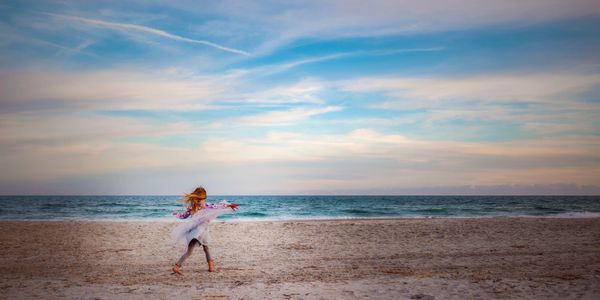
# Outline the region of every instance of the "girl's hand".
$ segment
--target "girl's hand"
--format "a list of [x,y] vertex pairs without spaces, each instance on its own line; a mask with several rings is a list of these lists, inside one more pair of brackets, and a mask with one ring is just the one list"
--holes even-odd
[[239,205],[240,204],[231,203],[233,204],[229,204],[228,207],[229,207],[234,211],[236,211],[238,209]]

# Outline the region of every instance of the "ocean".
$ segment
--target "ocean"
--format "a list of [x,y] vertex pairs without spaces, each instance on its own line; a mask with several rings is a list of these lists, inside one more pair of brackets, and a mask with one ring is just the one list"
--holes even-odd
[[[574,218],[581,217],[600,217],[600,196],[209,196],[208,202],[217,202],[223,200],[241,204],[238,212],[221,215],[218,220],[229,221],[332,219],[371,218],[415,218],[450,217],[454,218],[471,217],[515,216],[560,217]],[[143,220],[164,221],[177,220],[172,216],[173,212],[183,210],[183,205],[177,202],[178,196],[0,196],[0,220]]]

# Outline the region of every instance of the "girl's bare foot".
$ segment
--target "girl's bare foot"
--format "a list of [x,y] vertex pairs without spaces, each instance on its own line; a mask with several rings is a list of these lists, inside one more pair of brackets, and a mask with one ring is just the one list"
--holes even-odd
[[214,261],[210,260],[208,262],[208,270],[209,272],[213,272],[215,271],[214,268],[213,262]]
[[173,267],[172,269],[173,273],[180,275],[184,275],[183,274],[181,271],[181,267],[180,265],[176,263]]

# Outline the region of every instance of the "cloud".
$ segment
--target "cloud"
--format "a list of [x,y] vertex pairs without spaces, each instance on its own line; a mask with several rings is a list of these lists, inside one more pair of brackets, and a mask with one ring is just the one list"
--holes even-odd
[[400,49],[378,50],[365,50],[335,53],[326,55],[307,58],[283,63],[263,66],[247,70],[248,74],[269,75],[287,71],[301,65],[302,65],[349,57],[362,56],[372,56],[389,55],[405,53],[420,52],[426,52],[443,51],[444,47],[430,47],[426,48],[414,48]]
[[52,69],[0,70],[0,105],[6,112],[25,111],[48,108],[78,110],[138,110],[171,111],[214,109],[224,109],[233,106],[243,109],[254,107],[276,107],[292,104],[317,104],[321,105],[326,102],[317,95],[326,87],[324,82],[309,78],[289,83],[283,83],[279,85],[272,84],[265,87],[249,78],[242,71],[219,74],[198,75],[183,68],[169,68],[165,69],[125,69],[61,71]]
[[47,47],[58,50],[58,53],[65,54],[79,54],[91,57],[95,59],[100,58],[96,55],[83,50],[90,45],[93,44],[93,41],[86,40],[79,45],[73,48],[66,47],[43,39],[44,38],[35,38],[28,35],[15,28],[12,28],[4,24],[0,23],[0,47],[6,46],[14,43],[31,45],[35,47]]
[[193,39],[169,33],[165,31],[146,26],[134,24],[111,22],[100,20],[80,17],[55,14],[49,14],[49,15],[66,20],[78,22],[83,24],[117,30],[130,31],[136,31],[150,34],[174,40],[188,43],[201,44],[225,51],[242,55],[251,56],[248,52],[228,47],[212,42],[205,40],[201,40]]
[[[232,182],[232,176],[241,182],[257,182],[256,174],[260,174],[262,184],[272,177],[279,191],[321,190],[325,189],[331,192],[347,190],[351,188],[380,190],[408,188],[464,185],[549,184],[564,182],[598,185],[600,176],[600,140],[596,137],[585,137],[492,143],[447,142],[415,139],[397,134],[386,134],[373,129],[363,128],[339,134],[327,134],[272,131],[263,136],[230,138],[208,135],[189,146],[176,146],[118,141],[123,137],[157,130],[159,135],[190,130],[188,126],[175,124],[160,130],[158,125],[154,128],[132,124],[125,126],[121,121],[110,127],[111,120],[93,120],[95,125],[87,125],[81,121],[66,120],[63,127],[52,126],[52,121],[46,123],[53,134],[44,141],[42,133],[34,133],[38,125],[33,119],[31,126],[3,123],[4,137],[11,133],[13,142],[18,135],[15,130],[22,126],[23,137],[28,143],[18,143],[18,151],[5,145],[0,150],[0,164],[13,171],[0,174],[1,182],[27,181],[36,182],[93,176],[147,172],[170,173],[174,169],[183,174],[216,178]],[[252,192],[269,190],[258,184]],[[232,186],[228,191],[234,193],[241,191]],[[101,130],[102,124],[109,125],[107,131]],[[68,128],[72,125],[89,129]]]
[[212,98],[221,93],[227,88],[227,82],[219,77],[214,78],[199,76],[180,76],[164,71],[147,72],[130,70],[90,71],[73,71],[69,72],[61,71],[5,70],[0,72],[1,85],[0,94],[0,105],[7,110],[29,110],[38,107],[49,107],[59,108],[109,110],[174,110],[203,109],[209,107]]
[[[304,38],[331,39],[329,38],[387,36],[391,35],[464,30],[493,26],[514,27],[582,17],[598,16],[600,12],[600,4],[592,0],[576,0],[572,1],[550,0],[541,2],[536,0],[477,1],[471,0],[415,1],[397,1],[381,0],[368,2],[356,0],[303,1],[301,5],[275,3],[270,1],[247,3],[238,0],[222,1],[208,8],[203,3],[201,7],[234,22],[218,22],[218,28],[206,27],[223,31],[234,31],[240,28],[253,28],[262,38],[262,44],[253,52],[260,53],[268,53],[293,41]],[[201,9],[192,5],[184,7],[189,10]]]
[[238,103],[246,105],[252,105],[273,106],[302,103],[309,104],[322,104],[326,102],[317,95],[327,87],[326,82],[310,78],[307,78],[289,83],[277,85],[269,85],[264,88],[251,81],[247,83],[248,77],[252,77],[252,73],[243,72],[242,78],[237,78],[233,79],[237,84],[237,88],[242,89],[245,85],[247,90],[242,90],[231,93],[224,101],[232,103]]
[[[369,77],[340,81],[332,84],[342,90],[354,94],[362,94],[369,98],[374,92],[383,95],[379,101],[370,101],[366,103],[371,108],[387,110],[421,110],[420,114],[407,117],[413,120],[412,124],[417,124],[427,129],[428,133],[435,133],[436,128],[447,131],[454,121],[471,124],[468,128],[464,126],[454,128],[466,134],[468,130],[475,130],[486,123],[499,121],[505,124],[513,125],[524,133],[535,136],[555,136],[567,133],[583,135],[594,134],[599,128],[593,117],[600,112],[600,106],[596,103],[582,100],[581,95],[592,91],[600,85],[600,75],[584,73],[552,72],[542,73],[514,74],[508,73],[482,74],[448,77],[441,76],[423,77]],[[501,132],[496,130],[495,136],[501,136]]]
[[300,107],[282,111],[280,110],[276,111],[272,111],[262,114],[239,118],[238,122],[247,124],[263,126],[272,125],[283,125],[292,124],[315,115],[338,111],[343,108],[339,106],[327,106],[325,107],[312,108],[306,107]]
[[164,166],[164,159],[155,162],[146,160],[148,157],[140,151],[150,151],[155,148],[160,148],[160,155],[168,155],[176,150],[169,151],[170,147],[145,145],[129,140],[133,138],[155,138],[175,136],[184,134],[188,135],[206,130],[205,125],[192,124],[188,122],[155,120],[152,122],[124,117],[107,116],[90,113],[25,112],[0,115],[0,151],[2,158],[0,162],[3,166],[14,168],[12,172],[1,177],[4,182],[16,180],[30,182],[55,178],[73,178],[85,174],[90,175],[119,170],[124,171],[144,166]]
[[[434,101],[449,100],[507,101],[548,102],[558,99],[566,93],[571,94],[591,88],[600,83],[600,74],[556,73],[545,72],[543,73],[521,74],[479,74],[467,76],[439,77],[392,77],[360,78],[340,82],[340,87],[344,90],[351,92],[384,92],[404,100]],[[393,103],[387,103],[388,107],[393,106]],[[428,102],[419,102],[420,105]]]
[[8,148],[31,147],[41,147],[53,145],[65,146],[73,143],[80,145],[87,144],[92,149],[99,143],[108,143],[134,137],[157,137],[174,135],[189,134],[200,131],[209,125],[200,125],[182,121],[174,121],[168,122],[161,120],[148,121],[139,119],[124,117],[102,115],[88,112],[79,113],[35,112],[20,112],[22,113],[4,114],[0,115],[0,145]]

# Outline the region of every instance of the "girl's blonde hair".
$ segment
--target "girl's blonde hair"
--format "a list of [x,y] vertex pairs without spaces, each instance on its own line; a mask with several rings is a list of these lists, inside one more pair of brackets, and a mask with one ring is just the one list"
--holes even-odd
[[184,201],[190,208],[191,206],[191,213],[194,214],[199,210],[202,209],[206,201],[207,195],[206,190],[202,187],[197,187],[192,193],[184,195]]

